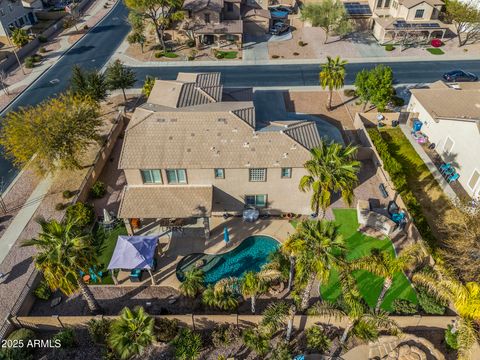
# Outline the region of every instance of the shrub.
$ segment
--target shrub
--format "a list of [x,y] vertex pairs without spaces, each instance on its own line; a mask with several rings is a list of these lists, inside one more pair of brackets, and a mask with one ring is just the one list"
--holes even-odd
[[40,283],[34,291],[34,294],[38,299],[47,300],[51,297],[52,293],[52,292],[49,285],[44,281],[41,281]]
[[392,104],[395,106],[403,106],[405,102],[403,98],[397,96],[393,96],[392,99]]
[[300,40],[299,42],[298,40],[298,45],[301,47],[303,47],[309,44],[307,43],[306,43]]
[[161,319],[156,319],[155,324],[155,328],[157,336],[158,341],[165,342],[169,342],[173,340],[177,335],[179,331],[178,319],[168,320],[170,319],[165,319],[159,318]]
[[189,57],[188,55],[188,60],[191,61],[195,60],[197,53],[197,51],[192,49],[190,52]]
[[389,44],[385,45],[385,50],[391,52],[389,51],[393,51],[395,48],[392,44]]
[[105,195],[106,191],[106,187],[104,183],[100,181],[96,181],[90,190],[90,194],[93,198],[97,199],[101,198]]
[[225,326],[221,326],[212,331],[212,341],[213,345],[217,348],[227,346],[233,342],[239,336],[239,332],[235,325],[226,325]]
[[71,220],[76,221],[76,225],[82,228],[92,224],[95,218],[95,213],[92,205],[83,203],[82,202],[78,202],[73,205],[68,206],[66,210],[66,218],[69,222]]
[[199,357],[202,346],[202,340],[200,334],[197,333],[187,328],[182,328],[179,333],[177,337],[173,340],[172,344],[175,349],[175,358],[181,360],[194,360]]
[[46,36],[41,35],[40,34],[37,38],[40,43],[46,43],[48,40]]
[[243,341],[246,347],[253,351],[263,359],[267,353],[268,354],[270,350],[269,335],[262,333],[255,329],[250,329],[245,330],[242,335]]
[[272,59],[276,59],[280,58],[280,56],[275,54],[271,56]]
[[154,55],[155,58],[159,58],[163,57],[163,52],[156,52]]
[[191,48],[195,46],[195,40],[190,39],[186,41],[186,45]]
[[13,360],[33,360],[33,347],[27,347],[26,344],[31,340],[35,339],[36,335],[34,331],[29,329],[22,328],[12,332],[7,339],[18,343],[22,342],[26,345],[23,347],[6,347],[1,349],[0,354],[0,359]]
[[24,64],[26,68],[33,68],[34,66],[34,61],[32,57],[30,56],[25,58]]
[[344,91],[344,95],[347,97],[354,97],[356,94],[354,89],[345,89]]
[[54,340],[60,340],[61,346],[63,348],[71,348],[75,346],[76,344],[76,338],[74,330],[71,328],[66,328],[60,331],[51,338]]
[[60,211],[64,210],[66,205],[63,203],[57,203],[55,206],[55,210]]
[[73,197],[74,195],[74,193],[73,192],[69,190],[66,190],[62,192],[62,197],[65,199],[69,199]]
[[446,53],[442,50],[443,49],[438,48],[429,48],[425,49],[431,54],[434,55],[442,55]]
[[45,47],[40,47],[39,50],[40,53],[46,53],[47,51]]
[[85,24],[83,28],[84,30],[88,30],[89,28],[89,26]]
[[301,55],[297,52],[294,52],[293,54],[294,56],[298,56]]
[[395,299],[392,304],[395,313],[400,314],[414,314],[418,312],[417,305],[407,300],[401,299]]
[[437,298],[433,295],[424,287],[419,286],[416,287],[419,304],[425,313],[433,315],[443,315],[445,312],[445,307],[443,303]]
[[42,60],[42,56],[39,54],[34,54],[32,57],[32,58],[35,63],[43,61]]
[[289,345],[287,343],[283,342],[282,343],[278,345],[272,350],[271,354],[270,359],[275,360],[290,360],[294,358]]
[[369,322],[362,320],[358,322],[355,325],[352,330],[352,334],[359,339],[366,341],[373,341],[377,340],[379,336],[379,332],[377,327],[373,324]]
[[458,332],[452,332],[453,327],[452,325],[448,325],[447,329],[445,331],[445,342],[447,346],[448,349],[453,350],[457,350],[459,349],[458,338]]
[[327,337],[322,328],[318,326],[312,326],[306,330],[306,334],[307,346],[310,350],[317,352],[325,352],[330,348],[331,344],[331,340]]
[[91,319],[87,324],[87,329],[90,336],[93,342],[99,344],[105,344],[108,337],[109,330],[111,321],[102,317],[101,319]]

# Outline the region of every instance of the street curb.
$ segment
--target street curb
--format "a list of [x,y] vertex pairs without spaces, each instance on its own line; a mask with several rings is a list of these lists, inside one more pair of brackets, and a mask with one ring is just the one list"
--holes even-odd
[[[104,21],[104,20],[110,13],[122,0],[117,0],[114,6],[112,6],[102,19],[92,27],[87,30],[77,41],[72,44],[59,56],[57,60],[43,70],[35,80],[31,82],[28,86],[15,96],[0,112],[0,117],[3,117],[8,110],[15,101],[27,90],[43,77],[45,73],[53,67],[59,60],[65,56],[65,54],[71,50],[73,46],[74,46],[81,42],[90,31],[95,28]],[[24,172],[24,168],[22,168],[16,176],[12,180],[8,185],[4,192],[0,193],[3,197],[8,193]]]

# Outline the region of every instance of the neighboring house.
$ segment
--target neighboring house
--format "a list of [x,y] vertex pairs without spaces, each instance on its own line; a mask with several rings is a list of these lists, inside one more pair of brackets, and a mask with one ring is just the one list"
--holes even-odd
[[443,0],[369,0],[368,4],[373,14],[372,18],[373,24],[373,34],[380,43],[395,42],[395,43],[427,41],[435,37],[443,38],[449,27],[437,19],[444,4]]
[[267,0],[263,4],[262,0],[255,1],[249,0],[244,4],[239,0],[185,0],[183,7],[187,14],[183,26],[184,29],[193,32],[196,39],[204,44],[211,44],[215,43],[220,44],[224,41],[229,42],[235,42],[241,46],[244,32],[251,32],[264,34],[268,31],[270,24],[270,13],[267,8]]
[[469,195],[474,198],[480,196],[480,83],[465,83],[449,85],[439,81],[431,85],[429,89],[415,89],[411,90],[412,95],[407,110],[418,114],[418,118],[423,124],[421,131],[427,135],[430,142],[434,143],[437,152],[445,162],[452,162],[460,176],[458,181]]
[[42,1],[43,0],[22,0],[22,3],[24,7],[28,9],[29,8],[36,10],[42,10],[44,9],[44,5]]
[[219,73],[198,74],[179,73],[176,81],[157,80],[146,104],[137,107],[126,131],[118,168],[124,171],[127,183],[123,193],[118,216],[124,219],[140,218],[145,219],[207,217],[229,213],[241,214],[246,207],[254,207],[270,214],[292,213],[301,214],[310,214],[310,193],[302,193],[298,187],[301,177],[307,173],[303,165],[311,156],[309,150],[320,144],[320,136],[315,122],[299,120],[289,121],[276,121],[260,128],[256,123],[253,101],[222,101],[224,96]]
[[11,28],[21,28],[25,26],[32,25],[36,23],[36,18],[32,9],[25,8],[20,0],[2,0],[0,3],[0,21],[2,26],[0,28],[0,36],[6,37],[7,33],[6,32]]

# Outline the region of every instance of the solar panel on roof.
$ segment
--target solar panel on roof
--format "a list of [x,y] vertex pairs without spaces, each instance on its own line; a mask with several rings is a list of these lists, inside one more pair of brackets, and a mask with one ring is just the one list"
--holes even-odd
[[371,15],[371,11],[369,6],[367,3],[351,2],[346,2],[348,3],[344,3],[344,6],[348,15],[352,16],[355,15]]

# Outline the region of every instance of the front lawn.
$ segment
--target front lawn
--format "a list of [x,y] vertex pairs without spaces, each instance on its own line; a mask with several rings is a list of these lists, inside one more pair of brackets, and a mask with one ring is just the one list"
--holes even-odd
[[216,56],[217,59],[233,59],[237,58],[238,51],[217,51],[215,56]]
[[426,50],[433,55],[441,55],[445,54],[443,50],[439,48],[427,48]]
[[[386,238],[382,240],[367,236],[357,231],[358,225],[357,217],[355,209],[333,209],[336,223],[340,226],[339,230],[346,240],[347,252],[347,260],[354,260],[369,255],[371,250],[375,248],[394,253],[394,249],[390,239]],[[406,276],[402,273],[397,273],[394,277],[393,284],[387,293],[381,308],[387,311],[393,311],[392,304],[395,299],[406,299],[417,304],[417,298],[414,290]],[[358,288],[362,296],[370,307],[374,308],[383,285],[383,279],[366,271],[355,271],[354,276],[357,281]],[[341,290],[338,281],[338,273],[334,270],[331,274],[328,284],[321,286],[322,299],[334,302],[341,294]]]
[[101,284],[113,284],[113,280],[110,273],[107,268],[113,254],[116,244],[119,235],[127,235],[126,227],[122,224],[116,226],[118,227],[110,231],[106,231],[100,226],[96,224],[93,231],[94,235],[95,245],[98,251],[98,256],[97,258],[99,266],[99,270],[104,273]]

